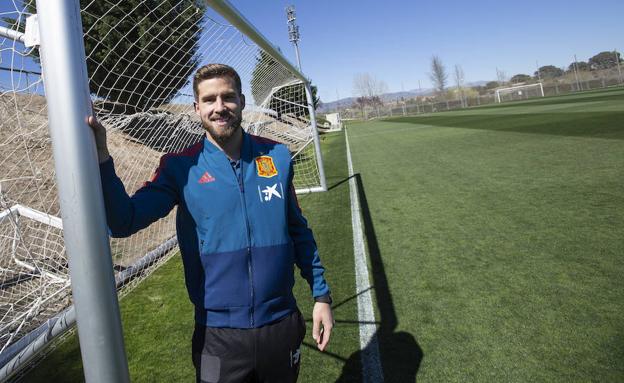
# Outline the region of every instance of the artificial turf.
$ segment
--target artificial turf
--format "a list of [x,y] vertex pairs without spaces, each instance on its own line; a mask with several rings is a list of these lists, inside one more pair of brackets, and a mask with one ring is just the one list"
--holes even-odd
[[[417,366],[407,380],[424,382],[471,381],[615,382],[624,380],[624,326],[620,316],[624,309],[624,194],[624,89],[613,90],[439,114],[349,125],[349,134],[355,169],[361,176],[379,254],[396,312],[396,331],[411,336],[417,346],[403,347]],[[384,360],[386,381],[406,381],[395,369],[385,369],[389,362]],[[398,349],[391,337],[381,338],[383,361],[385,349]]]
[[[624,282],[624,192],[624,89],[599,91],[384,121],[349,124],[348,129],[362,210],[378,324],[379,346],[385,382],[457,382],[461,381],[550,382],[624,382]],[[324,157],[330,192],[300,197],[300,203],[315,232],[334,297],[337,324],[328,353],[315,352],[308,322],[300,382],[361,381],[349,200],[343,134],[339,133],[323,136]],[[192,311],[184,290],[179,257],[175,257],[121,301],[128,357],[133,381],[193,381],[190,354]],[[77,382],[82,380],[76,341],[65,343],[25,381]],[[307,321],[312,310],[308,289],[299,279],[295,291]]]

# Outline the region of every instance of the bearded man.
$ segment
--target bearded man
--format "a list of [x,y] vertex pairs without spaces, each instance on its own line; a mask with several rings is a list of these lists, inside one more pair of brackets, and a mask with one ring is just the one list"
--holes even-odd
[[108,225],[113,237],[127,237],[165,216],[177,205],[176,228],[189,297],[195,307],[195,326],[192,342],[192,356],[197,382],[295,382],[299,372],[300,346],[305,334],[305,324],[293,294],[295,264],[309,284],[315,301],[313,312],[313,337],[322,352],[327,347],[333,325],[330,293],[312,233],[298,205],[293,185],[293,166],[290,153],[284,145],[245,133],[241,127],[245,98],[242,93],[240,77],[233,68],[222,64],[208,64],[197,70],[193,82],[195,112],[200,118],[206,133],[202,140],[180,152],[163,155],[152,179],[130,197],[115,172],[113,160],[108,152],[105,128],[92,116],[88,121],[95,133]]

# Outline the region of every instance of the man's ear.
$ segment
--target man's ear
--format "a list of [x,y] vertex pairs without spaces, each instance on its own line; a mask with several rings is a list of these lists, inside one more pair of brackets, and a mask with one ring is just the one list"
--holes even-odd
[[200,114],[199,109],[199,107],[197,101],[194,101],[193,103],[194,109],[196,114],[198,115]]
[[245,98],[244,94],[241,93],[240,95],[241,105],[241,109],[242,111],[245,107]]

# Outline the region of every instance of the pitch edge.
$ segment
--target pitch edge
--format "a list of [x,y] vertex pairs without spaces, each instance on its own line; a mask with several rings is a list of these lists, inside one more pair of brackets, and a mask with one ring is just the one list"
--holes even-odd
[[376,332],[377,329],[373,307],[369,274],[367,263],[367,258],[361,222],[361,214],[356,180],[354,174],[347,130],[345,126],[345,137],[348,167],[352,222],[356,279],[356,286],[361,356],[363,382],[383,382],[383,375]]

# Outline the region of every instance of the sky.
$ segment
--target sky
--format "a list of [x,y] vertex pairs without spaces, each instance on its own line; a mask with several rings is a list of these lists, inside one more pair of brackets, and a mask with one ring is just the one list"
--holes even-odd
[[537,0],[510,1],[506,0],[448,0],[443,2],[427,0],[230,0],[231,4],[241,12],[262,34],[279,47],[292,63],[296,62],[294,50],[288,40],[285,6],[294,4],[301,37],[299,45],[303,72],[318,88],[323,102],[354,96],[353,79],[357,73],[368,73],[385,82],[390,92],[418,89],[419,81],[423,89],[432,87],[429,75],[432,55],[438,55],[450,74],[456,65],[462,66],[466,82],[497,80],[496,69],[502,70],[510,77],[518,73],[533,74],[537,66],[552,65],[566,68],[574,59],[575,53],[581,62],[602,51],[624,51],[624,0],[567,1]]
[[[532,75],[537,66],[550,65],[566,67],[572,62],[576,53],[579,60],[587,61],[590,57],[602,51],[624,51],[624,0],[565,1],[539,0],[448,0],[443,2],[424,0],[229,0],[263,35],[281,50],[292,63],[296,63],[294,49],[288,39],[285,9],[287,5],[295,5],[301,40],[299,44],[303,72],[318,88],[318,93],[324,103],[354,96],[353,79],[356,74],[367,73],[386,83],[390,92],[433,87],[429,78],[432,55],[438,55],[450,74],[457,64],[464,70],[465,83],[496,80],[498,69],[505,72],[508,77],[521,73]],[[14,0],[0,0],[0,13],[14,8],[12,4]],[[448,82],[453,83],[451,74]]]

